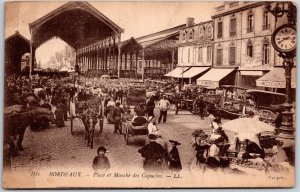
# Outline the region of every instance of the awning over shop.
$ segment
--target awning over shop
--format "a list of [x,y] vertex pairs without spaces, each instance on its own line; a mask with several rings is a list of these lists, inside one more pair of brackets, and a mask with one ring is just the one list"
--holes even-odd
[[[283,68],[273,68],[272,70],[263,76],[256,80],[256,86],[262,87],[279,88],[286,88],[285,69]],[[291,79],[292,83],[292,88],[296,88],[296,68],[293,68],[292,70]]]
[[184,72],[190,68],[188,67],[178,67],[176,68],[170,72],[164,75],[164,76],[169,77],[180,78],[182,73],[183,72]]
[[191,67],[183,73],[183,75],[181,74],[180,78],[192,78],[208,70],[210,68],[208,67]]
[[199,78],[197,80],[197,85],[199,85],[211,87],[215,88],[220,86],[219,82],[224,78],[234,71],[236,69],[232,69],[216,68],[211,68],[209,71]]

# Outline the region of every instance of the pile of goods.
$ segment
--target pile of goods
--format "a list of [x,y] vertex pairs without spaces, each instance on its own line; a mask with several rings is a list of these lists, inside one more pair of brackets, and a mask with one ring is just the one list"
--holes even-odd
[[260,158],[252,159],[246,159],[248,160],[244,159],[236,158],[232,160],[232,163],[240,166],[246,168],[253,168],[257,170],[265,170],[267,165],[267,164],[264,160]]
[[146,100],[146,91],[145,87],[141,86],[130,86],[128,90],[126,101],[127,105],[131,105],[136,106],[134,105],[144,104]]
[[259,110],[258,113],[259,119],[264,122],[269,123],[271,124],[276,118],[277,115],[271,111],[269,110]]

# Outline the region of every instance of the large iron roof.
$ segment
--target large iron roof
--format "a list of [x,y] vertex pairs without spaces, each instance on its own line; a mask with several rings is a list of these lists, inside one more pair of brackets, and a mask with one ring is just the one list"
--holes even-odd
[[104,39],[111,36],[114,36],[123,32],[123,29],[116,24],[92,6],[88,3],[79,1],[77,2],[69,2],[42,17],[34,22],[29,24],[30,31],[32,35],[33,46],[36,47],[40,46],[41,44],[54,37],[58,37],[60,38],[71,46],[76,49],[81,48],[88,45]]

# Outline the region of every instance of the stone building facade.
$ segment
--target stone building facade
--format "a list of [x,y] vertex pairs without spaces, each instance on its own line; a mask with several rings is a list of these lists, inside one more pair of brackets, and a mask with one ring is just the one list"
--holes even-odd
[[271,35],[276,28],[286,22],[286,18],[282,18],[276,21],[274,16],[266,10],[264,2],[248,2],[237,1],[233,2],[226,2],[222,5],[215,8],[215,13],[212,17],[214,24],[215,31],[214,36],[214,64],[213,62],[214,67],[227,68],[236,68],[235,85],[250,88],[255,88],[257,79],[270,71],[273,67],[282,65],[282,61],[272,46],[271,39]]
[[192,18],[187,18],[187,27],[180,31],[180,35],[178,49],[178,65],[191,66],[212,66],[212,62],[213,30],[213,21],[207,21],[196,24],[195,25]]
[[213,20],[197,23],[199,24],[194,24],[194,18],[187,18],[186,27],[180,30],[179,42],[178,47],[178,67],[187,67],[188,70],[182,74],[184,79],[188,79],[189,83],[195,82],[198,77],[200,76],[212,66],[213,60],[213,38],[214,34],[213,25]]

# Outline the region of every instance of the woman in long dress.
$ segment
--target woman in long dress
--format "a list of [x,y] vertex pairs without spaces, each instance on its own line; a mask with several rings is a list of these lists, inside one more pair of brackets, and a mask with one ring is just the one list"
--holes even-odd
[[172,148],[170,152],[169,153],[169,168],[172,172],[175,171],[173,172],[178,172],[182,170],[182,166],[179,154],[177,147],[177,145],[180,145],[180,143],[176,141],[172,140],[169,140],[172,145]]

